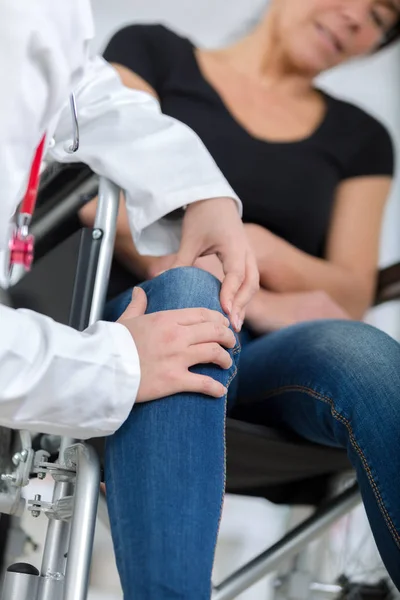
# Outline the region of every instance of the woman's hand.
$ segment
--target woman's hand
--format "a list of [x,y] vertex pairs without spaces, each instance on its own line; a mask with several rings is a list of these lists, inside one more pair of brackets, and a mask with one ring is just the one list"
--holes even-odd
[[[249,304],[246,313],[246,323],[251,326],[253,330],[259,333],[264,333],[294,324],[298,322],[325,319],[334,319],[347,320],[351,318],[327,293],[322,290],[281,294],[260,289]],[[224,275],[221,263],[216,255],[199,258],[195,264],[198,268],[202,268],[222,280]],[[248,225],[246,229],[249,235],[256,234],[251,240],[254,244],[253,248],[257,253],[257,242],[267,239],[264,235],[265,230],[258,226]]]
[[260,290],[249,305],[246,317],[246,324],[250,326],[252,330],[259,334],[263,334],[269,332],[301,322],[326,319],[332,319],[347,320],[351,318],[326,292],[320,291],[285,293],[275,293],[264,290]]

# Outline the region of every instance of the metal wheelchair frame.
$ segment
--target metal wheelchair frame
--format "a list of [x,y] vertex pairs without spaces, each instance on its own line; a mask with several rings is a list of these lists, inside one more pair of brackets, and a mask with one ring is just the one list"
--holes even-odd
[[[33,567],[22,562],[7,568],[2,594],[2,600],[86,600],[99,493],[100,473],[99,459],[91,446],[69,438],[62,438],[57,463],[48,463],[49,453],[43,450],[33,451],[31,435],[27,432],[20,432],[21,450],[12,457],[16,470],[1,477],[7,483],[9,492],[0,494],[0,512],[20,516],[24,509],[25,502],[21,496],[21,488],[29,484],[30,475],[35,474],[41,479],[51,474],[55,482],[52,502],[43,502],[39,496],[28,501],[28,509],[35,518],[43,512],[49,520],[40,573]],[[113,253],[120,191],[116,186],[107,180],[101,178],[99,188],[99,202],[94,228],[82,230],[81,241],[69,325],[81,331],[102,317]]]
[[[27,432],[20,432],[20,451],[13,456],[15,471],[2,476],[8,488],[7,493],[0,493],[0,513],[17,516],[21,515],[25,507],[20,490],[29,484],[29,479],[32,474],[43,480],[49,474],[55,481],[52,502],[44,502],[38,495],[28,501],[28,509],[34,518],[44,513],[49,519],[46,539],[40,572],[30,565],[20,563],[7,568],[1,600],[86,600],[95,526],[97,516],[109,527],[105,498],[101,496],[98,507],[100,472],[99,459],[91,446],[76,440],[63,438],[56,463],[48,461],[50,454],[45,450],[32,450],[32,436]],[[81,331],[102,317],[113,254],[120,190],[108,180],[100,179],[98,209],[93,229],[82,229],[69,325]],[[296,527],[270,548],[213,589],[213,600],[231,600],[278,567],[284,561],[299,554],[303,549],[361,501],[357,486],[353,485],[316,510],[315,514]],[[57,206],[50,216],[41,221],[40,235],[53,229],[85,203],[82,197],[93,194],[95,177],[79,182],[79,189],[71,192],[69,200],[62,206]],[[398,266],[395,273],[386,273],[385,287],[387,294],[377,299],[379,303],[398,296]]]

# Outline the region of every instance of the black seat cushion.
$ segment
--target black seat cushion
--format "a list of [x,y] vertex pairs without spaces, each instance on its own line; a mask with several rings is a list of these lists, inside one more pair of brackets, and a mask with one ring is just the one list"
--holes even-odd
[[[12,450],[12,438],[13,438],[11,430],[0,426],[0,475],[4,473],[9,473],[12,469],[12,464],[11,460]],[[1,492],[3,485],[2,481],[0,479],[0,492]]]
[[231,493],[264,497],[275,503],[294,504],[318,504],[326,495],[327,484],[333,475],[352,470],[345,451],[306,442],[297,436],[265,427],[227,418],[226,440],[227,446],[227,491]]

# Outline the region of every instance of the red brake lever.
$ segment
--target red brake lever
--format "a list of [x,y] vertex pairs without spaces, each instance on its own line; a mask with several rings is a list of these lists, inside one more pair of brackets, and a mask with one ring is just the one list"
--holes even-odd
[[26,271],[30,270],[33,261],[34,253],[34,236],[28,232],[36,204],[40,177],[40,169],[44,152],[45,140],[44,135],[36,151],[30,173],[27,189],[19,211],[17,223],[9,243],[10,255],[9,261],[10,275],[14,266],[19,265],[23,267]]

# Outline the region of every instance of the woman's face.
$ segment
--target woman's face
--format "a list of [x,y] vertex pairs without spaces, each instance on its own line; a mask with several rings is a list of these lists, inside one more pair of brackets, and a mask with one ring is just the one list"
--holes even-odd
[[400,19],[400,0],[273,0],[272,7],[275,17],[277,41],[284,49],[287,58],[295,63],[300,68],[305,69],[311,73],[316,74],[340,64],[351,58],[368,54],[378,47],[388,33]]

